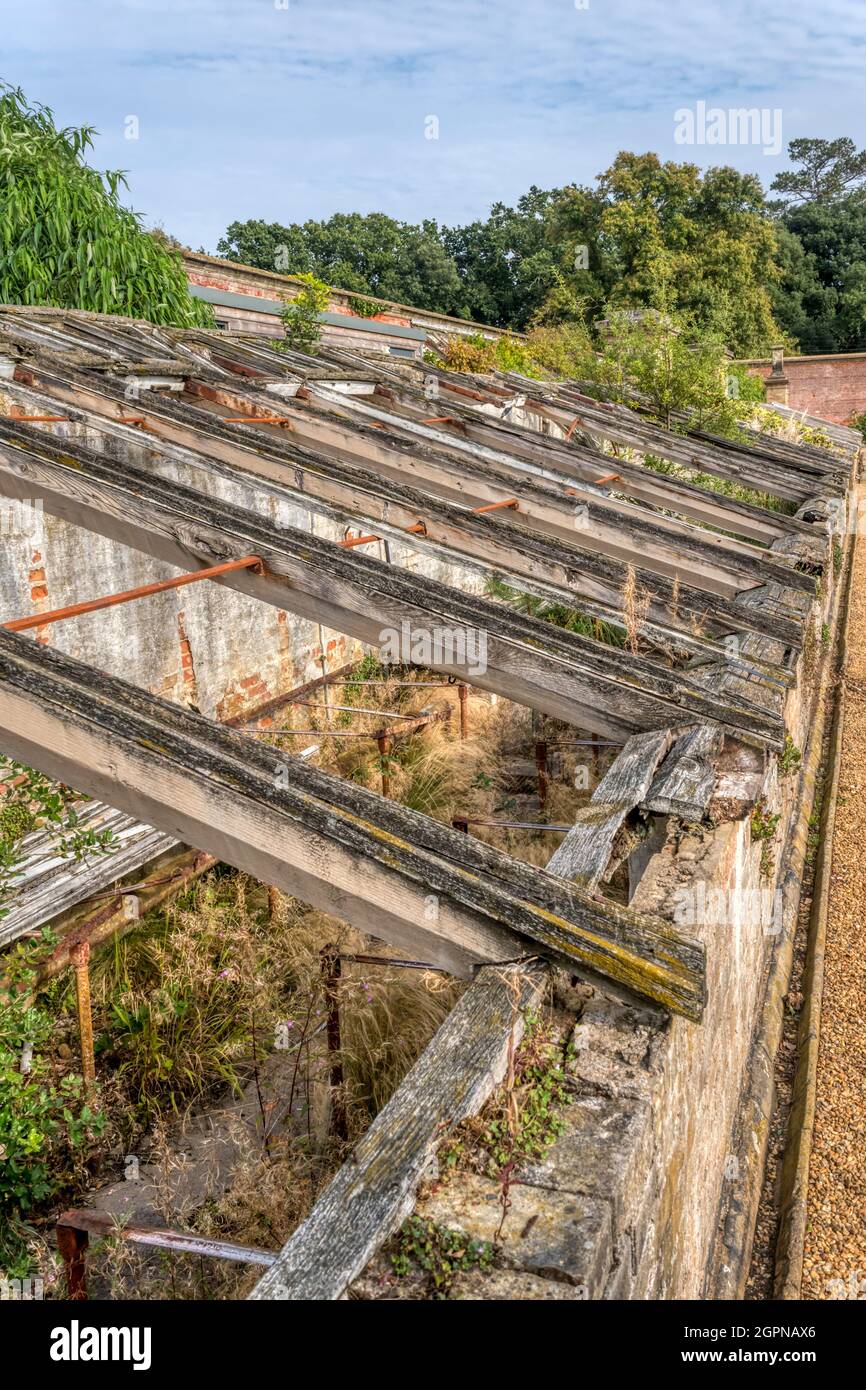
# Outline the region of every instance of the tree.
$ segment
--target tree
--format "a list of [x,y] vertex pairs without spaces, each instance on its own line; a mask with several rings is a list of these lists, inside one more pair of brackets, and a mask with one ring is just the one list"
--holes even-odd
[[328,220],[286,225],[256,221],[231,223],[217,247],[218,253],[245,263],[293,275],[309,273],[338,288],[445,313],[459,313],[463,293],[456,266],[443,245],[437,223],[428,220],[419,225],[403,224],[383,214],[337,213]]
[[557,256],[547,237],[548,213],[560,195],[560,190],[544,191],[533,185],[518,201],[515,209],[499,203],[494,204],[487,219],[454,228],[443,228],[442,237],[445,248],[455,263],[462,286],[462,305],[465,316],[483,322],[519,330],[524,330],[556,284]]
[[120,171],[97,172],[84,162],[83,153],[92,146],[92,127],[57,129],[50,108],[28,104],[21,90],[0,85],[0,302],[82,309],[140,317],[155,323],[183,326],[207,325],[213,322],[210,306],[190,296],[181,258],[145,232],[137,215],[121,205],[119,195],[126,182]]
[[330,293],[329,286],[310,274],[304,273],[298,277],[303,283],[303,287],[294,299],[286,301],[281,315],[285,330],[285,339],[277,345],[306,353],[313,353],[321,337],[319,314],[328,308]]
[[[779,334],[772,313],[771,290],[779,278],[776,236],[758,177],[723,167],[702,172],[693,164],[662,163],[655,154],[622,153],[599,179],[598,189],[566,188],[550,210],[548,234],[558,251],[561,282],[547,304],[549,318],[571,318],[573,302],[583,300],[587,316],[596,316],[605,300],[620,306],[646,306],[667,314],[683,315],[695,330],[724,340],[734,353],[747,354],[766,349]],[[577,251],[588,248],[587,265],[581,265]]]
[[862,351],[866,346],[866,203],[854,197],[827,203],[818,202],[795,205],[783,212],[777,229],[783,275],[775,297],[776,317],[785,330],[797,339],[802,352]]
[[789,203],[829,204],[844,198],[866,199],[866,150],[858,152],[854,143],[848,136],[829,141],[816,138],[798,138],[788,143],[788,155],[791,162],[802,167],[777,174],[770,188],[784,195],[783,201]]

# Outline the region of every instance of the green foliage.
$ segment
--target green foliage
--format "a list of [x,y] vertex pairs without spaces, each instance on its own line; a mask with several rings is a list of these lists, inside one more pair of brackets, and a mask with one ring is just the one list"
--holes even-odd
[[626,631],[618,626],[586,615],[563,604],[541,598],[512,587],[492,576],[485,582],[485,594],[506,604],[520,613],[543,620],[557,626],[615,647],[624,647],[626,642]]
[[0,1007],[0,1268],[17,1277],[28,1272],[26,1214],[63,1189],[75,1151],[82,1150],[102,1131],[104,1121],[85,1094],[81,1077],[74,1074],[57,1075],[48,1053],[53,1023],[47,1011],[32,1001],[35,976],[32,959],[36,951],[53,940],[44,930],[39,945],[18,943],[4,958],[6,992]]
[[[725,167],[702,171],[693,164],[662,163],[655,154],[620,153],[594,189],[568,187],[549,209],[548,236],[557,249],[563,280],[545,307],[548,320],[573,318],[573,301],[582,301],[586,323],[598,316],[604,306],[650,308],[685,319],[700,336],[712,335],[740,356],[766,350],[778,337],[769,293],[779,277],[775,231],[766,211],[763,191],[757,177]],[[582,248],[586,248],[588,266],[582,266]]]
[[278,346],[306,353],[313,353],[321,337],[320,314],[327,309],[330,297],[329,286],[312,275],[304,273],[297,277],[303,282],[303,289],[291,300],[287,300],[281,314],[285,330],[285,338]]
[[217,247],[218,254],[271,271],[282,271],[291,275],[312,274],[331,285],[358,293],[447,313],[458,312],[462,291],[455,263],[443,245],[438,225],[428,220],[417,226],[399,222],[383,214],[338,213],[326,220],[286,225],[255,220],[231,223]]
[[766,398],[765,384],[761,377],[750,374],[745,365],[741,363],[732,362],[727,364],[725,371],[726,379],[727,395],[735,400],[752,404],[759,404],[764,402]]
[[794,744],[790,734],[786,733],[784,741],[783,749],[779,756],[779,766],[782,776],[788,776],[797,771],[801,765],[802,759],[801,751]]
[[614,308],[606,320],[599,352],[585,364],[589,378],[604,387],[606,398],[626,401],[636,390],[656,418],[667,427],[676,426],[675,412],[688,412],[689,426],[736,436],[741,409],[739,402],[728,394],[725,342],[709,333],[702,334],[686,320],[652,313],[637,313]]
[[326,221],[287,225],[253,220],[232,223],[218,246],[219,253],[270,270],[311,273],[345,289],[523,332],[542,326],[577,323],[589,328],[602,313],[625,308],[651,308],[688,324],[693,334],[720,342],[738,356],[765,355],[777,341],[809,353],[866,347],[866,156],[847,139],[832,141],[792,140],[788,152],[797,169],[779,176],[771,186],[786,197],[768,204],[758,177],[726,166],[702,171],[691,163],[662,162],[656,154],[620,153],[594,185],[543,190],[533,185],[512,207],[496,202],[486,218],[449,229],[429,220],[412,226],[378,214],[337,214]]
[[563,1049],[554,1037],[552,1030],[537,1013],[528,1013],[526,1021],[526,1030],[515,1059],[514,1074],[517,1120],[514,1126],[507,1102],[490,1120],[482,1136],[482,1143],[488,1154],[491,1173],[499,1173],[514,1160],[529,1160],[541,1157],[567,1127],[562,1112],[572,1099],[567,1088]]
[[796,338],[803,353],[863,350],[866,346],[866,204],[860,196],[834,201],[818,201],[795,205],[783,211],[777,232],[784,275],[774,295],[775,313],[786,333]]
[[348,304],[352,312],[357,315],[364,318],[373,318],[382,311],[382,305],[376,301],[368,299],[355,295],[348,295]]
[[852,139],[845,137],[834,140],[802,138],[789,142],[788,154],[794,168],[778,175],[770,187],[784,196],[771,207],[778,217],[777,234],[782,280],[773,293],[776,319],[806,354],[864,349],[866,345],[866,151],[857,151]]
[[[240,1068],[252,1052],[256,984],[254,968],[244,969],[243,957],[266,928],[247,916],[234,878],[224,883],[210,877],[166,912],[155,912],[115,945],[113,954],[92,965],[92,978],[97,1054],[117,1079],[140,1124],[166,1113],[179,1114],[193,1101],[221,1085],[240,1090]],[[266,993],[260,979],[259,1018],[265,1028]]]
[[527,328],[555,287],[560,258],[559,250],[549,235],[549,215],[562,191],[556,190],[545,191],[533,186],[511,208],[500,202],[493,205],[487,218],[461,227],[442,229],[442,241],[456,268],[459,284],[456,312],[480,322],[521,330]]
[[456,1276],[460,1273],[474,1269],[488,1270],[493,1263],[493,1246],[488,1242],[472,1239],[463,1233],[413,1215],[406,1221],[395,1239],[391,1260],[393,1269],[398,1276],[404,1277],[414,1269],[423,1271],[427,1275],[433,1295],[436,1299],[446,1299]]
[[788,158],[800,168],[781,172],[771,183],[771,190],[783,193],[783,201],[827,204],[851,197],[866,198],[866,150],[858,152],[854,143],[848,136],[832,140],[809,138],[797,138],[788,143]]
[[471,1169],[494,1179],[510,1173],[514,1163],[540,1158],[566,1129],[564,1111],[571,1101],[565,1065],[572,1055],[571,1044],[564,1046],[551,1023],[537,1012],[528,1011],[524,1035],[515,1054],[511,1078],[490,1099],[480,1117],[469,1120],[457,1128],[439,1152],[439,1166],[443,1176],[456,1169]]
[[92,127],[57,129],[50,108],[29,104],[21,90],[2,84],[0,88],[0,303],[73,308],[138,317],[157,323],[187,327],[213,324],[211,308],[189,294],[181,257],[143,230],[139,217],[120,203],[120,192],[126,185],[121,171],[98,172],[84,163],[84,152],[94,144]]
[[866,410],[865,410],[854,415],[850,422],[851,428],[859,431],[866,444]]
[[0,920],[9,913],[8,899],[14,892],[22,860],[21,842],[24,836],[36,829],[49,828],[55,832],[55,850],[63,856],[80,860],[112,851],[117,845],[112,831],[81,826],[76,803],[86,799],[72,789],[54,782],[39,772],[0,754],[0,785],[5,786],[0,803]]
[[761,843],[761,853],[760,870],[762,875],[768,879],[772,876],[775,865],[775,858],[770,845],[776,833],[782,814],[770,812],[764,799],[760,798],[754,807],[750,822],[752,840]]

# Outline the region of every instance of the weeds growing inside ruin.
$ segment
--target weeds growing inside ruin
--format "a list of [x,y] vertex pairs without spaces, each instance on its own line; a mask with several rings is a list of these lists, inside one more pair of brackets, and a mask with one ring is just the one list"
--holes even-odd
[[794,743],[789,733],[785,734],[783,749],[779,755],[779,768],[782,776],[786,777],[794,773],[800,768],[802,760],[801,752]]
[[403,1277],[413,1270],[422,1270],[428,1279],[432,1296],[438,1299],[447,1299],[455,1278],[459,1273],[476,1269],[489,1270],[493,1261],[493,1246],[488,1242],[472,1239],[463,1233],[413,1215],[406,1221],[395,1239],[395,1247],[391,1256],[392,1266],[398,1277]]
[[752,840],[761,843],[760,871],[763,877],[771,878],[775,868],[775,857],[771,845],[781,818],[781,813],[771,813],[762,797],[754,807],[750,822]]

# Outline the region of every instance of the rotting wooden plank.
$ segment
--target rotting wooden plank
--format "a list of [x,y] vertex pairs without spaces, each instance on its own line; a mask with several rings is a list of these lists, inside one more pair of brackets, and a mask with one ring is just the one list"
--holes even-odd
[[566,390],[559,393],[558,408],[562,415],[573,409],[573,414],[589,433],[684,464],[688,468],[715,474],[755,490],[790,500],[801,501],[825,487],[832,492],[835,485],[833,471],[820,469],[809,457],[799,455],[796,468],[789,460],[775,460],[771,454],[753,445],[693,433],[677,434],[658,425],[624,407],[605,405],[592,401],[578,393]]
[[[702,487],[675,476],[660,473],[635,460],[615,459],[616,491],[642,502],[755,541],[768,544],[776,535],[804,533],[808,527],[800,520]],[[599,476],[599,463],[606,457],[590,449],[550,434],[541,434],[536,425],[498,416],[492,421],[482,404],[467,401],[447,406],[467,429],[469,438],[496,446],[527,460],[533,460],[592,484]],[[393,393],[402,407],[421,417],[429,415],[430,403],[416,394]]]
[[[345,527],[358,525],[405,544],[403,532],[424,516],[425,531],[411,542],[418,550],[452,561],[608,622],[623,624],[623,594],[631,576],[629,564],[566,540],[529,531],[515,514],[475,515],[448,502],[432,499],[419,489],[389,482],[365,470],[319,458],[312,463],[299,455],[293,467],[243,451],[241,464],[231,464],[180,444],[161,439],[158,454],[148,437],[116,421],[106,420],[97,438],[104,441],[104,454],[113,457],[119,445],[134,466],[155,472],[200,473],[203,491],[218,488],[230,501],[232,494],[260,512],[263,497],[287,500]],[[708,625],[726,632],[738,627],[773,636],[798,649],[804,640],[801,625],[784,614],[767,613],[763,605],[741,610],[737,601],[693,587],[688,578],[673,579],[633,565],[635,587],[648,595],[649,605],[642,630],[648,642],[668,651],[724,660],[725,653],[705,631]],[[73,454],[79,443],[62,436],[42,433],[41,448],[57,457]],[[15,386],[21,400],[44,411],[52,398]],[[787,685],[791,677],[783,668],[763,664],[767,678]],[[100,448],[89,433],[88,448]]]
[[117,846],[107,853],[78,860],[62,855],[57,848],[58,829],[36,832],[22,840],[20,869],[11,880],[7,914],[0,918],[0,947],[5,947],[24,934],[49,921],[85,898],[174,847],[175,841],[150,827],[97,802],[90,802],[79,811],[80,827],[112,831]]
[[[531,460],[510,452],[512,441],[507,429],[493,432],[502,436],[484,443],[402,416],[360,400],[340,403],[333,392],[314,390],[311,398],[338,407],[351,417],[358,450],[362,453],[366,437],[363,428],[365,421],[384,426],[384,438],[396,447],[417,452],[419,445],[434,449],[442,469],[448,468],[452,459],[470,473],[484,469],[510,470],[518,479],[534,477],[556,487],[561,499],[572,497],[572,515],[566,517],[566,526],[574,528],[573,511],[582,504],[598,547],[616,555],[626,541],[638,540],[647,564],[654,554],[661,565],[667,556],[690,555],[693,566],[702,563],[711,575],[714,566],[759,581],[765,568],[775,572],[778,568],[769,551],[726,534],[696,526],[691,521],[656,510],[651,512],[627,499],[628,488],[624,486],[610,492],[591,483],[573,465],[563,470],[558,451],[545,440],[540,457]],[[316,430],[328,427],[325,413],[319,418],[306,411],[292,429],[297,436],[307,420],[311,447],[316,448]],[[596,456],[593,465],[595,479],[604,471],[604,460]]]
[[643,809],[656,814],[677,816],[688,822],[699,822],[707,813],[716,783],[716,774],[711,759],[720,749],[723,739],[722,731],[708,724],[681,733],[658,770],[643,804]]
[[[671,580],[678,577],[697,589],[729,597],[749,585],[772,579],[809,589],[815,584],[769,550],[732,541],[722,534],[610,497],[552,469],[532,468],[504,452],[475,446],[470,454],[455,454],[450,441],[429,430],[409,436],[346,417],[346,400],[334,396],[331,410],[314,415],[287,401],[280,408],[290,427],[291,443],[280,426],[227,423],[216,414],[169,396],[145,395],[137,402],[136,411],[147,421],[148,435],[207,452],[213,457],[274,477],[274,461],[282,464],[284,477],[303,468],[314,496],[327,460],[365,469],[368,479],[378,473],[398,489],[409,481],[445,500],[480,505],[513,494],[520,502],[520,526],[545,536],[552,535],[582,550],[625,563],[639,552],[643,567]],[[119,384],[84,374],[28,367],[15,371],[22,384],[31,384],[70,407],[115,418],[130,408]],[[219,384],[203,383],[201,389],[241,400],[240,388],[227,390]],[[272,415],[273,400],[261,397]],[[352,408],[377,413],[355,402]]]
[[475,964],[539,953],[568,965],[573,972],[698,1019],[704,1002],[704,948],[668,923],[604,902],[429,818],[149,694],[15,634],[0,631],[0,742],[14,757],[248,873],[415,956],[465,977]]
[[578,811],[574,825],[548,862],[547,870],[593,891],[601,880],[611,857],[614,841],[626,817],[646,797],[657,767],[671,745],[671,730],[661,730],[634,736],[626,744],[596,788],[589,804]]
[[[0,490],[10,496],[42,499],[47,511],[186,569],[254,553],[262,558],[264,575],[246,569],[224,576],[233,588],[380,647],[390,633],[423,638],[428,649],[422,663],[599,733],[614,737],[689,719],[718,721],[745,740],[780,746],[783,732],[780,716],[730,694],[720,703],[702,680],[479,598],[285,526],[278,526],[246,511],[90,451],[54,440],[35,430],[0,422]],[[432,635],[456,632],[465,650],[439,651],[430,652]]]
[[439,1144],[460,1121],[476,1113],[506,1074],[509,1053],[522,1037],[525,1011],[539,1002],[546,984],[546,971],[536,963],[483,967],[353,1152],[250,1295],[251,1300],[338,1300],[412,1208],[416,1189]]

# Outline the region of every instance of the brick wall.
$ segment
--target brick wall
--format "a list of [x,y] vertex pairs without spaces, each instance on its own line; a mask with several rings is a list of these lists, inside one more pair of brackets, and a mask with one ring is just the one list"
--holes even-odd
[[[789,381],[787,405],[842,425],[849,423],[853,415],[866,410],[866,353],[854,353],[785,358],[784,371]],[[751,375],[759,376],[766,380],[770,373],[771,365],[769,361],[752,360],[745,363]]]

